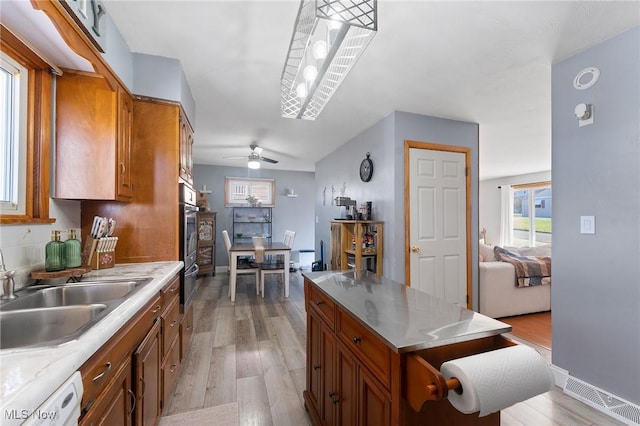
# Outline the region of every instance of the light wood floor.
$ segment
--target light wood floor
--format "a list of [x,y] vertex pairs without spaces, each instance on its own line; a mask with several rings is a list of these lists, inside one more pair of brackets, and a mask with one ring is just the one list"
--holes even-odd
[[[182,367],[177,385],[160,426],[195,425],[237,426],[254,425],[309,425],[310,421],[303,405],[302,392],[305,386],[306,318],[301,274],[291,273],[290,298],[286,299],[282,296],[282,284],[275,275],[267,277],[265,298],[257,297],[252,277],[240,276],[236,302],[232,303],[227,295],[228,287],[228,274],[217,274],[216,278],[204,277],[194,300],[194,315],[195,333]],[[623,425],[613,419],[564,394],[560,388],[502,410],[502,425],[530,425],[535,426],[558,425]],[[546,348],[531,344],[550,362],[552,353]],[[514,340],[527,342],[511,335]]]

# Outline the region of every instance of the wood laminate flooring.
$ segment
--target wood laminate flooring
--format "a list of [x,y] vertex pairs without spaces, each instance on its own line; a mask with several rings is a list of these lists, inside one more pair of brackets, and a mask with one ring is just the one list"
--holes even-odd
[[[253,425],[298,426],[312,424],[304,408],[302,393],[305,387],[306,315],[304,308],[303,281],[300,272],[291,273],[290,298],[284,299],[282,278],[269,274],[265,286],[265,298],[257,296],[253,276],[239,276],[236,303],[230,302],[228,295],[228,273],[219,273],[214,277],[199,278],[200,286],[193,300],[195,333],[182,365],[176,387],[160,422],[160,426],[196,425],[237,426]],[[619,425],[623,424],[564,394],[559,387],[501,411],[503,426],[590,425]],[[514,340],[533,346],[551,363],[551,352],[546,348],[510,335]]]
[[552,339],[551,312],[540,312],[531,314],[502,318],[498,319],[512,326],[512,333],[521,338],[534,343],[548,349],[552,349]]

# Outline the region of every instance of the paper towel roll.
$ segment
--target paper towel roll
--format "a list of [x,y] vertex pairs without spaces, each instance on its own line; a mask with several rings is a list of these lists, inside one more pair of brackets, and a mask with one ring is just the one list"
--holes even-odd
[[457,359],[443,363],[440,369],[445,379],[456,378],[460,381],[463,390],[461,395],[454,391],[449,391],[448,398],[451,404],[460,412],[468,414],[480,411],[480,417],[485,416],[552,389],[554,384],[552,372],[546,362],[533,348],[523,345],[518,345]]

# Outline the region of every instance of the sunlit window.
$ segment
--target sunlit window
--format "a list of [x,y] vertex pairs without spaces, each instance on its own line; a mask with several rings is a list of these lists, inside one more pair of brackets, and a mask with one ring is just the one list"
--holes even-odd
[[2,173],[0,173],[0,208],[3,213],[14,214],[25,214],[25,186],[26,132],[27,80],[28,70],[9,56],[2,52],[0,66],[0,131],[1,137],[0,160],[2,167]]
[[542,184],[538,185],[531,185],[513,186],[513,236],[512,244],[515,246],[539,246],[546,245],[551,243],[552,228],[552,189],[550,184]]

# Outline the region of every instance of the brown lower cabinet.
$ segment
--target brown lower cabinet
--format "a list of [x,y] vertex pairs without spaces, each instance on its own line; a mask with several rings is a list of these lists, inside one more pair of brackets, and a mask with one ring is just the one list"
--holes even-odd
[[103,425],[107,426],[116,425],[120,425],[127,426],[132,425],[132,415],[135,404],[135,396],[133,395],[131,381],[131,360],[127,357],[118,368],[112,380],[105,389],[102,395],[91,408],[89,412],[83,417],[82,423],[88,425]]
[[135,389],[137,405],[136,414],[136,424],[147,425],[153,425],[157,424],[161,415],[160,363],[161,361],[161,323],[157,320],[144,340],[136,350],[134,354],[135,366]]
[[167,405],[180,370],[181,354],[181,345],[187,346],[191,336],[190,332],[181,335],[181,323],[191,324],[192,318],[182,319],[179,314],[179,292],[174,290],[179,287],[179,275],[171,280],[139,313],[126,324],[87,361],[80,369],[83,381],[82,412],[79,425],[157,425],[164,409]]

